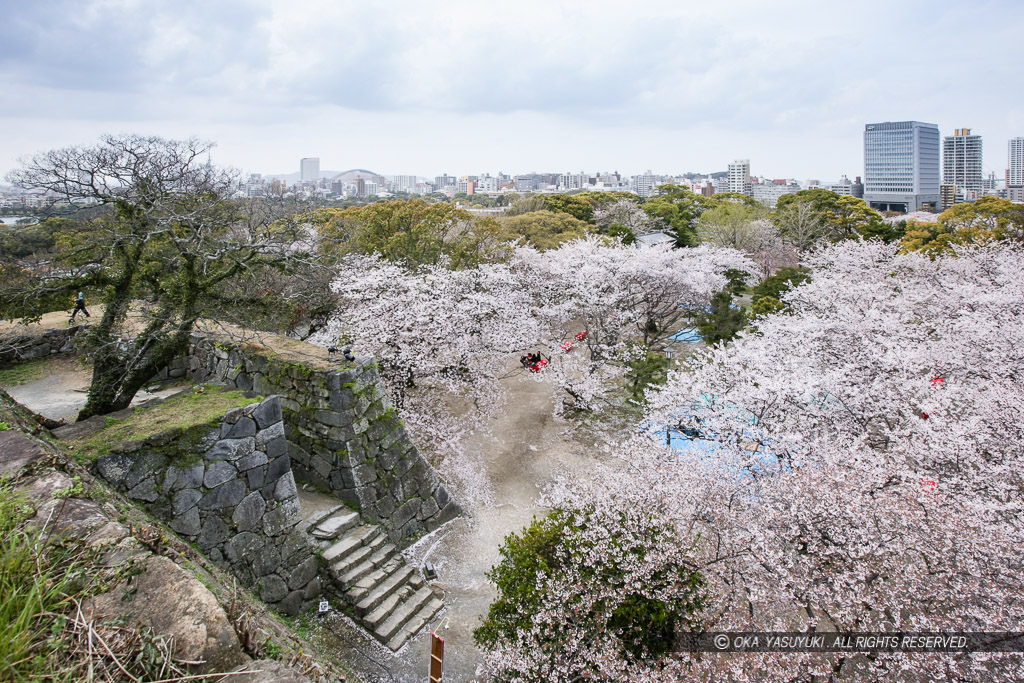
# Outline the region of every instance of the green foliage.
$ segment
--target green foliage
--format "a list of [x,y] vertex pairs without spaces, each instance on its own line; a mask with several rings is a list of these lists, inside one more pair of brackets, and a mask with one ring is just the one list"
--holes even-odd
[[906,229],[906,221],[898,222],[894,224],[886,221],[872,221],[857,228],[858,234],[865,239],[877,239],[887,243],[900,242],[905,235]]
[[626,375],[630,394],[633,399],[638,401],[643,399],[645,390],[650,386],[665,384],[669,363],[667,357],[663,354],[647,350],[645,355],[641,358],[637,358],[629,362],[629,369]]
[[586,235],[589,231],[589,225],[567,213],[558,213],[546,210],[539,210],[505,218],[503,226],[502,239],[512,240],[524,239],[526,243],[540,250],[555,249],[564,242]]
[[749,195],[735,192],[723,192],[715,193],[710,199],[710,206],[715,207],[730,204],[737,205],[760,212],[763,212],[765,208],[763,204]]
[[56,245],[58,234],[74,231],[76,227],[76,222],[67,218],[50,218],[39,223],[33,224],[11,226],[0,224],[0,260],[22,259],[32,256],[40,256],[50,253]]
[[565,213],[587,224],[593,224],[595,211],[599,207],[618,201],[623,198],[636,199],[633,194],[618,192],[577,192],[558,194],[540,194],[518,200],[504,213],[506,217],[516,216],[537,211],[548,211],[556,213]]
[[677,246],[682,247],[695,246],[698,242],[696,230],[696,220],[708,209],[715,205],[711,200],[684,187],[668,184],[659,187],[657,195],[648,199],[641,207],[648,215],[661,220],[675,233]]
[[783,293],[803,282],[810,280],[810,276],[805,268],[797,268],[786,267],[778,269],[775,273],[761,281],[753,290],[752,301],[756,305],[761,298],[769,297],[781,302]]
[[754,302],[751,308],[751,315],[755,318],[766,316],[785,310],[786,306],[781,301],[771,296],[763,296]]
[[[810,209],[808,219],[814,220],[823,230],[824,235],[834,240],[852,238],[860,236],[867,238],[875,237],[891,241],[898,238],[893,229],[885,224],[880,214],[869,207],[862,199],[846,195],[842,195],[820,188],[801,191],[780,197],[772,217],[784,232],[790,232],[789,226],[799,212],[798,205],[803,204]],[[809,245],[799,245],[803,248]]]
[[954,246],[1009,239],[1021,240],[1024,235],[1024,207],[996,197],[986,196],[974,202],[957,204],[939,215],[934,223],[907,221],[900,247],[903,253],[919,251],[933,257],[953,253]]
[[428,202],[420,197],[405,201],[388,201],[340,210],[326,209],[315,212],[309,219],[318,229],[326,250],[338,254],[352,253],[379,254],[385,258],[412,266],[439,263],[443,257],[455,268],[470,267],[492,258],[499,227],[495,221],[484,219],[474,220],[470,213],[450,202]]
[[611,237],[620,239],[624,245],[632,245],[637,242],[637,238],[633,230],[626,226],[615,224],[610,224],[607,234]]
[[[620,510],[618,519],[600,518],[592,505],[577,507],[559,507],[517,534],[509,535],[500,549],[501,561],[487,574],[499,592],[481,625],[473,633],[475,641],[486,649],[493,649],[501,644],[515,641],[517,632],[535,627],[534,617],[547,606],[549,587],[568,571],[580,578],[570,589],[602,595],[609,591],[613,597],[598,599],[589,612],[576,614],[570,627],[597,635],[612,634],[620,650],[616,655],[631,660],[642,657],[656,658],[667,652],[675,641],[676,629],[693,624],[705,601],[705,581],[700,574],[678,563],[660,564],[648,578],[649,586],[688,586],[687,599],[666,601],[651,598],[648,591],[631,592],[615,590],[636,564],[644,564],[650,544],[672,543],[676,536],[671,524],[646,517],[642,539],[627,535],[621,530],[635,527],[630,517],[645,516],[647,511]],[[599,524],[611,534],[607,549],[597,549],[585,530]],[[596,552],[602,554],[603,562],[587,561]],[[557,650],[558,642],[551,642],[551,650]]]
[[16,681],[62,679],[61,666],[55,659],[64,627],[69,598],[81,591],[82,559],[74,547],[47,542],[47,535],[42,529],[27,529],[24,522],[34,514],[33,509],[9,482],[0,480],[0,593],[3,597],[0,606],[0,679]]
[[585,223],[593,223],[594,215],[594,205],[586,197],[586,193],[581,194],[559,194],[543,196],[545,207],[548,211],[566,213]]
[[741,294],[746,288],[746,284],[750,274],[745,271],[737,269],[727,269],[724,274],[728,281],[728,289],[732,294],[737,295]]
[[695,324],[704,341],[710,344],[730,341],[743,329],[747,321],[745,311],[741,308],[732,308],[732,295],[727,287],[716,293],[712,298],[709,311],[700,311],[695,316]]
[[[737,201],[719,200],[719,195],[714,195],[715,205],[701,214],[695,226],[701,243],[738,249],[742,249],[749,240],[750,223],[766,215],[766,208],[755,200],[753,204]],[[737,195],[748,198],[744,195]]]

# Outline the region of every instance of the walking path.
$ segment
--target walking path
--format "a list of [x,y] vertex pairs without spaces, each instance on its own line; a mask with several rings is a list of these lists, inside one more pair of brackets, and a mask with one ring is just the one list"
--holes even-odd
[[[428,661],[430,630],[435,630],[445,641],[444,681],[472,681],[483,653],[473,643],[472,634],[497,593],[484,574],[501,559],[498,551],[506,536],[519,531],[535,517],[547,513],[538,501],[545,487],[553,482],[588,477],[596,461],[613,464],[612,458],[565,436],[565,425],[553,417],[553,402],[549,386],[530,379],[525,372],[504,381],[512,394],[502,414],[492,421],[490,435],[476,434],[469,445],[471,452],[479,453],[494,493],[494,504],[488,507],[478,506],[419,542],[405,554],[412,565],[420,565],[428,559],[437,571],[438,579],[429,583],[444,593],[444,607],[423,632],[413,638],[394,656],[380,648],[359,672],[369,681],[422,681]],[[338,640],[353,645],[349,639],[343,637]],[[331,630],[327,621],[325,631]]]

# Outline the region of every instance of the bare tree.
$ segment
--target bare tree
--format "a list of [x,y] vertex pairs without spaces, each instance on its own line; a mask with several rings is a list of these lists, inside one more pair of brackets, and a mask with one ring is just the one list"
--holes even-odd
[[819,214],[809,202],[798,201],[775,213],[775,221],[786,242],[802,252],[807,251],[820,242],[827,235],[828,227],[821,219]]
[[98,145],[69,147],[39,154],[22,162],[24,167],[9,174],[7,180],[22,188],[40,190],[59,201],[97,205],[106,209],[96,218],[61,236],[50,266],[28,269],[21,287],[4,293],[4,316],[37,317],[52,308],[52,296],[65,297],[83,288],[104,305],[100,320],[88,328],[87,345],[95,360],[88,400],[78,419],[125,408],[140,388],[186,347],[197,320],[238,291],[238,281],[256,277],[267,268],[286,270],[309,259],[300,225],[276,218],[273,212],[255,204],[230,198],[236,185],[236,172],[211,165],[207,159],[211,144],[192,139],[176,140],[128,135],[102,137]]

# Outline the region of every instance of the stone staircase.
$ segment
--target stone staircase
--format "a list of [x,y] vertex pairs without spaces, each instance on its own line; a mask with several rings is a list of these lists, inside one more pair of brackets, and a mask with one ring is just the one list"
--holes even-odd
[[379,641],[396,651],[421,630],[443,606],[441,593],[427,584],[418,570],[407,566],[402,556],[380,527],[360,522],[359,513],[339,505],[306,521],[308,533],[322,547],[322,555],[334,580],[336,592],[344,598],[353,609],[356,620]]

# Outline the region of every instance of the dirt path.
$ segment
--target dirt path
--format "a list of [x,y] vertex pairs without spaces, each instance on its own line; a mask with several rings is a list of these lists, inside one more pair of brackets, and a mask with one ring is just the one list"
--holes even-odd
[[484,574],[499,561],[499,547],[507,535],[517,532],[547,511],[538,502],[546,486],[560,480],[588,477],[596,462],[608,463],[610,458],[564,435],[565,425],[553,417],[553,402],[550,387],[523,374],[504,380],[511,397],[501,414],[491,421],[489,435],[478,431],[469,444],[470,450],[480,456],[494,493],[494,505],[467,510],[468,515],[455,521],[417,543],[406,555],[417,565],[428,559],[438,572],[437,585],[445,591],[445,608],[432,625],[393,656],[381,648],[373,658],[378,662],[359,671],[370,681],[423,681],[428,659],[430,629],[445,639],[444,681],[472,681],[482,654],[472,641],[472,630],[478,626],[496,593]]
[[[84,407],[91,378],[91,366],[81,364],[77,358],[69,356],[52,356],[46,363],[45,369],[41,378],[15,386],[3,387],[12,398],[36,413],[55,420],[63,419],[67,423],[74,422],[79,411]],[[130,405],[137,405],[151,399],[165,397],[180,391],[181,386],[164,388],[152,393],[140,389]]]

